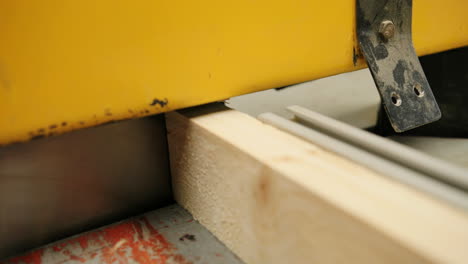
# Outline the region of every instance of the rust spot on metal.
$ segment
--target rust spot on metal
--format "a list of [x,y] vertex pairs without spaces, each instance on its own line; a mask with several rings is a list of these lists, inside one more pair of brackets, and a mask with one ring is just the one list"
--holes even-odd
[[162,99],[164,100],[160,100],[156,98],[150,103],[150,106],[154,106],[159,105],[161,107],[165,107],[168,103],[168,99],[166,98]]
[[[139,118],[159,111],[153,108],[145,107],[147,108],[133,109],[128,108],[127,110],[129,114],[125,114],[121,117],[119,116],[110,120],[102,120],[102,114],[93,114],[92,117],[94,121],[90,118],[90,120],[83,121],[78,121],[69,123],[66,121],[56,123],[34,130],[28,132],[28,135],[16,142],[23,142],[31,140],[60,134],[65,133],[71,130],[75,130],[84,127],[87,123],[89,127],[90,125],[95,126],[103,125],[113,123],[122,120]],[[153,106],[166,107],[168,103],[168,98],[161,99],[156,98],[148,105]],[[109,108],[104,108],[104,116],[110,117],[114,115]],[[5,145],[13,144],[15,142],[1,142],[0,146]],[[53,132],[49,130],[55,130]],[[68,126],[68,128],[64,128]]]
[[363,58],[363,56],[359,47],[353,47],[353,65],[356,66],[357,66],[359,60]]

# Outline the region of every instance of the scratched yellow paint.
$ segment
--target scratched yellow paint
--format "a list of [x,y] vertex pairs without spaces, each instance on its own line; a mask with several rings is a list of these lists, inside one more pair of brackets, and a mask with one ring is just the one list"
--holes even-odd
[[[297,83],[364,67],[364,63],[360,60],[357,66],[353,65],[355,0],[242,0],[230,1],[208,0],[137,0],[133,1],[111,0],[3,0],[0,4],[0,143],[20,141],[43,135],[59,133],[106,122],[166,111],[224,99],[236,95]],[[468,45],[468,0],[414,0],[414,40],[418,54],[427,54]],[[162,104],[149,105],[167,99],[167,105]]]

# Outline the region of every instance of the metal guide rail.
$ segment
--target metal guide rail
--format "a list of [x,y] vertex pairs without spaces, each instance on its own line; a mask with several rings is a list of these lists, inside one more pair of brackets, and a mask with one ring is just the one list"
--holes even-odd
[[290,120],[272,113],[266,113],[259,115],[259,119],[284,131],[288,132],[363,165],[381,174],[389,177],[464,209],[468,211],[468,171],[455,165],[425,154],[400,144],[346,124],[299,106],[289,106],[288,110],[293,113],[294,119]]

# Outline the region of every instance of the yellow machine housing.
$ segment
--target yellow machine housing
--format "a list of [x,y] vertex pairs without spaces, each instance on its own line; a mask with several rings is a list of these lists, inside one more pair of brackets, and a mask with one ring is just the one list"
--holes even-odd
[[[287,0],[227,1],[207,0],[191,1],[139,0],[135,1],[111,0],[17,0],[0,2],[0,116],[0,143],[4,144],[36,138],[113,121],[143,116],[215,101],[246,93],[298,83],[365,67],[365,62],[360,59],[355,34],[355,0]],[[468,45],[468,0],[414,0],[413,29],[414,44],[419,56]]]

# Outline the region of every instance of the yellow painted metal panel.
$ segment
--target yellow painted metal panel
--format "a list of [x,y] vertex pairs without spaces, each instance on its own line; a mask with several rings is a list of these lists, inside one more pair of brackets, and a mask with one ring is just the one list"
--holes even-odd
[[[0,143],[8,143],[100,124],[110,121],[152,114],[228,98],[232,96],[301,82],[365,67],[363,60],[353,65],[353,52],[356,48],[355,33],[355,0],[332,0],[328,1],[308,0],[244,0],[230,1],[208,0],[134,0],[1,0],[0,7]],[[468,20],[466,16],[468,0],[414,0],[414,38],[417,51],[421,55],[468,45]]]

